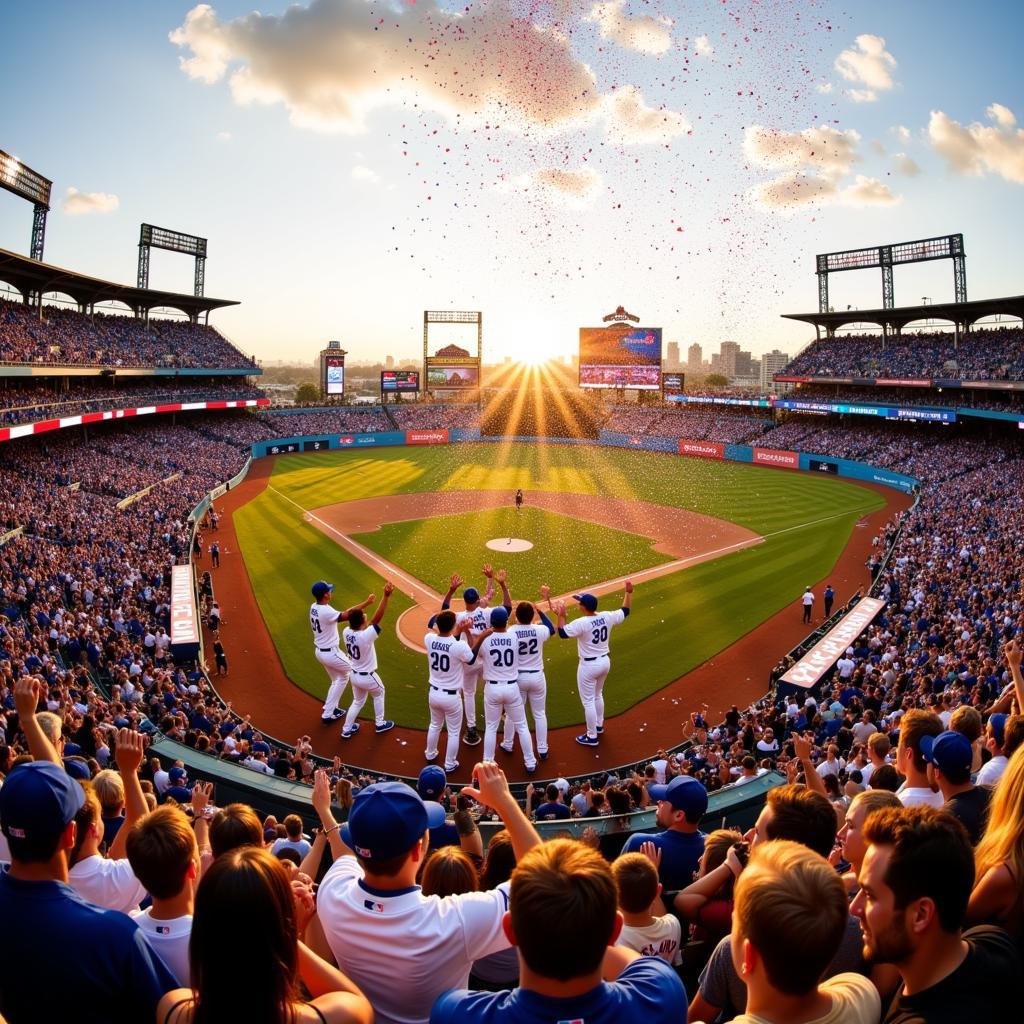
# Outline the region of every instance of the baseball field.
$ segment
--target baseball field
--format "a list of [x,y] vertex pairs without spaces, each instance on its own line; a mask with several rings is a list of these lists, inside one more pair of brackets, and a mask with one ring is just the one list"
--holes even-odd
[[[602,607],[618,607],[624,578],[635,579],[634,612],[612,641],[612,670],[605,692],[608,716],[620,713],[715,655],[799,597],[804,586],[830,573],[859,519],[885,506],[877,492],[838,479],[737,464],[609,448],[483,443],[294,455],[277,460],[266,488],[233,513],[237,540],[260,611],[289,679],[319,699],[326,692],[327,676],[312,655],[308,621],[311,582],[321,578],[337,584],[335,604],[343,607],[380,592],[384,577],[397,583],[377,644],[381,676],[387,688],[387,715],[401,725],[422,728],[427,724],[424,659],[418,651],[428,613],[437,609],[452,572],[481,589],[485,562],[508,571],[513,600],[537,600],[541,583],[560,596],[586,589],[599,593]],[[575,688],[576,644],[554,638],[546,647],[549,722],[554,728],[583,720]],[[517,487],[526,493],[526,507],[517,514],[511,500]],[[532,544],[527,551],[511,551],[511,540]]]

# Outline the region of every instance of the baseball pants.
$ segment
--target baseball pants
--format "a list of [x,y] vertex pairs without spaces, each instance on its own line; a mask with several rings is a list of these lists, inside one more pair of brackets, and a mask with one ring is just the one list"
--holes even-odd
[[515,680],[507,682],[486,682],[484,695],[485,731],[483,746],[483,756],[485,761],[493,761],[497,742],[497,731],[503,711],[511,721],[522,746],[524,764],[528,770],[536,766],[536,759],[519,688]]
[[430,761],[438,757],[438,743],[442,726],[447,729],[447,742],[444,765],[446,771],[452,770],[457,763],[458,751],[463,719],[463,706],[462,697],[458,692],[450,693],[431,685],[428,700],[430,722],[427,733],[426,759]]
[[585,714],[587,736],[595,740],[598,736],[597,728],[604,725],[604,712],[603,687],[610,670],[610,659],[607,654],[590,661],[580,661],[577,674],[578,690]]
[[476,729],[476,696],[478,685],[482,679],[482,663],[478,663],[464,665],[463,672],[463,697],[465,712],[465,724],[467,729]]
[[[546,708],[546,679],[543,671],[532,672],[521,670],[518,683],[524,706],[528,703],[533,716],[536,741],[536,752],[539,754],[548,752]],[[514,746],[514,727],[510,717],[505,714],[503,744],[506,748]]]
[[385,690],[376,672],[368,673],[362,673],[353,671],[350,680],[352,688],[353,699],[346,716],[343,727],[345,732],[350,732],[368,697],[372,697],[376,726],[384,724],[385,698]]
[[330,679],[330,683],[326,698],[323,706],[322,717],[330,718],[338,707],[351,673],[351,665],[338,647],[327,649],[316,649],[316,657],[327,673]]

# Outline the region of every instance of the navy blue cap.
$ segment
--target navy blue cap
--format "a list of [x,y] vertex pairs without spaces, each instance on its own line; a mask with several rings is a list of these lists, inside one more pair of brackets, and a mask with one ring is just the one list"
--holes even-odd
[[410,786],[400,782],[386,782],[371,785],[361,791],[354,799],[348,820],[340,829],[342,841],[362,859],[374,861],[386,860],[409,852],[428,829],[440,826],[446,819],[445,809],[435,801],[424,802]]
[[463,595],[464,602],[467,604],[473,604],[479,601],[480,597],[479,593],[474,587],[469,587],[464,590]]
[[13,856],[23,853],[30,859],[52,851],[64,829],[85,803],[85,793],[83,787],[69,776],[63,767],[47,761],[34,761],[19,765],[10,772],[0,790],[0,829],[7,838],[15,844],[11,851]]
[[1000,748],[1003,746],[1005,741],[1005,727],[1008,715],[1003,713],[997,713],[990,716],[987,723],[991,728],[993,737]]
[[581,593],[583,594],[573,595],[573,599],[577,601],[586,609],[591,613],[597,610],[598,602],[597,597],[589,593]]
[[509,616],[506,606],[499,606],[492,609],[490,613],[490,624],[494,627],[501,627],[507,624]]
[[685,812],[689,818],[701,816],[706,812],[708,804],[708,793],[704,786],[696,779],[690,776],[679,775],[666,785],[652,785],[648,787],[648,792],[652,800],[669,802],[675,810]]
[[965,771],[969,772],[973,762],[973,747],[967,737],[961,733],[951,730],[946,730],[935,737],[927,736],[922,737],[919,744],[922,755],[926,761],[936,766],[945,775],[954,777]]
[[422,799],[438,801],[447,784],[446,774],[438,765],[426,765],[419,774],[417,785],[417,791]]
[[321,580],[316,582],[312,586],[311,591],[314,597],[319,600],[325,595],[334,589],[334,585]]

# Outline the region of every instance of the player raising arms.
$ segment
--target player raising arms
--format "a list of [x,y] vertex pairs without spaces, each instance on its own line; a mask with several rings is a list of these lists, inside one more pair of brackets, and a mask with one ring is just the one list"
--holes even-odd
[[[488,582],[485,593],[482,598],[474,587],[468,587],[462,592],[466,610],[457,614],[457,622],[461,623],[468,620],[471,624],[466,638],[471,640],[481,634],[490,625],[486,612],[494,591],[495,576],[490,564],[485,564],[482,571]],[[476,726],[476,694],[481,675],[481,666],[477,661],[464,667],[463,678],[463,694],[466,729],[465,743],[471,747],[482,742]],[[462,578],[455,573],[451,578],[449,589],[442,603],[442,610],[448,609],[453,595],[462,582]],[[505,570],[499,570],[497,580],[502,589],[504,605],[512,606],[507,589]]]
[[338,706],[351,673],[351,664],[339,648],[338,622],[348,621],[354,611],[363,609],[374,603],[375,595],[371,594],[363,603],[340,612],[331,606],[334,585],[323,581],[316,581],[310,589],[315,600],[311,606],[309,615],[315,649],[315,656],[329,676],[330,683],[322,712],[322,721],[328,723],[340,718],[344,714]]
[[459,634],[468,634],[472,623],[468,618],[457,624],[455,612],[445,609],[430,620],[431,631],[426,634],[424,644],[428,662],[429,680],[428,704],[430,716],[425,757],[429,763],[438,757],[438,743],[442,725],[447,729],[447,743],[444,767],[446,772],[452,772],[460,766],[457,760],[463,714],[462,691],[465,667],[475,658],[474,650]]
[[562,639],[577,638],[579,661],[577,676],[578,688],[586,719],[586,732],[575,738],[577,743],[587,746],[598,746],[599,734],[604,731],[604,710],[603,687],[610,669],[609,646],[609,635],[612,628],[622,623],[629,614],[633,589],[632,581],[627,580],[624,586],[625,592],[622,606],[617,611],[598,613],[596,597],[588,592],[573,596],[586,613],[567,624],[565,603],[560,601],[556,608],[558,619],[558,634]]
[[[518,639],[519,689],[524,705],[528,702],[533,715],[536,739],[536,752],[541,760],[546,760],[548,755],[546,707],[546,682],[542,650],[543,644],[555,634],[556,628],[540,608],[526,601],[517,603],[514,610],[515,622],[508,630]],[[511,754],[514,747],[513,721],[506,712],[502,749]],[[550,598],[550,588],[545,585],[540,588],[540,593],[554,613]],[[535,613],[540,615],[540,624],[534,624]]]
[[351,664],[351,681],[353,698],[347,713],[342,732],[342,739],[348,739],[361,728],[356,720],[368,697],[372,696],[377,734],[388,731],[394,727],[394,722],[385,718],[385,690],[377,672],[377,661],[375,642],[381,631],[379,625],[384,616],[394,585],[389,581],[384,584],[382,599],[370,624],[365,629],[366,615],[360,607],[349,611],[349,626],[343,630],[342,636]]

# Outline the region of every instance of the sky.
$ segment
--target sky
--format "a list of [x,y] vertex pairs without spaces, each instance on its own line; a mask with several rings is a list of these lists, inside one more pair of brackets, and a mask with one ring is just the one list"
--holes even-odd
[[[0,88],[9,99],[0,122],[0,147],[55,182],[44,256],[56,264],[128,284],[135,281],[139,224],[147,222],[209,238],[206,294],[241,301],[210,321],[247,353],[308,363],[329,339],[339,339],[353,361],[421,355],[423,309],[482,310],[485,360],[571,354],[579,331],[622,305],[685,349],[696,341],[708,352],[729,339],[758,354],[776,347],[794,353],[810,340],[808,329],[779,315],[816,309],[815,253],[963,232],[970,299],[1019,293],[1024,221],[1024,73],[1019,56],[1024,4],[988,1],[964,7],[949,0],[856,3],[708,0],[369,0],[225,0],[211,5],[165,0],[0,4]],[[953,299],[952,265],[944,261],[895,270],[896,304]],[[881,306],[878,270],[832,275],[831,296],[836,308]],[[0,191],[0,247],[27,253],[32,221],[30,204]],[[190,293],[194,266],[188,256],[153,250],[150,285]],[[431,348],[467,337],[432,329]]]

